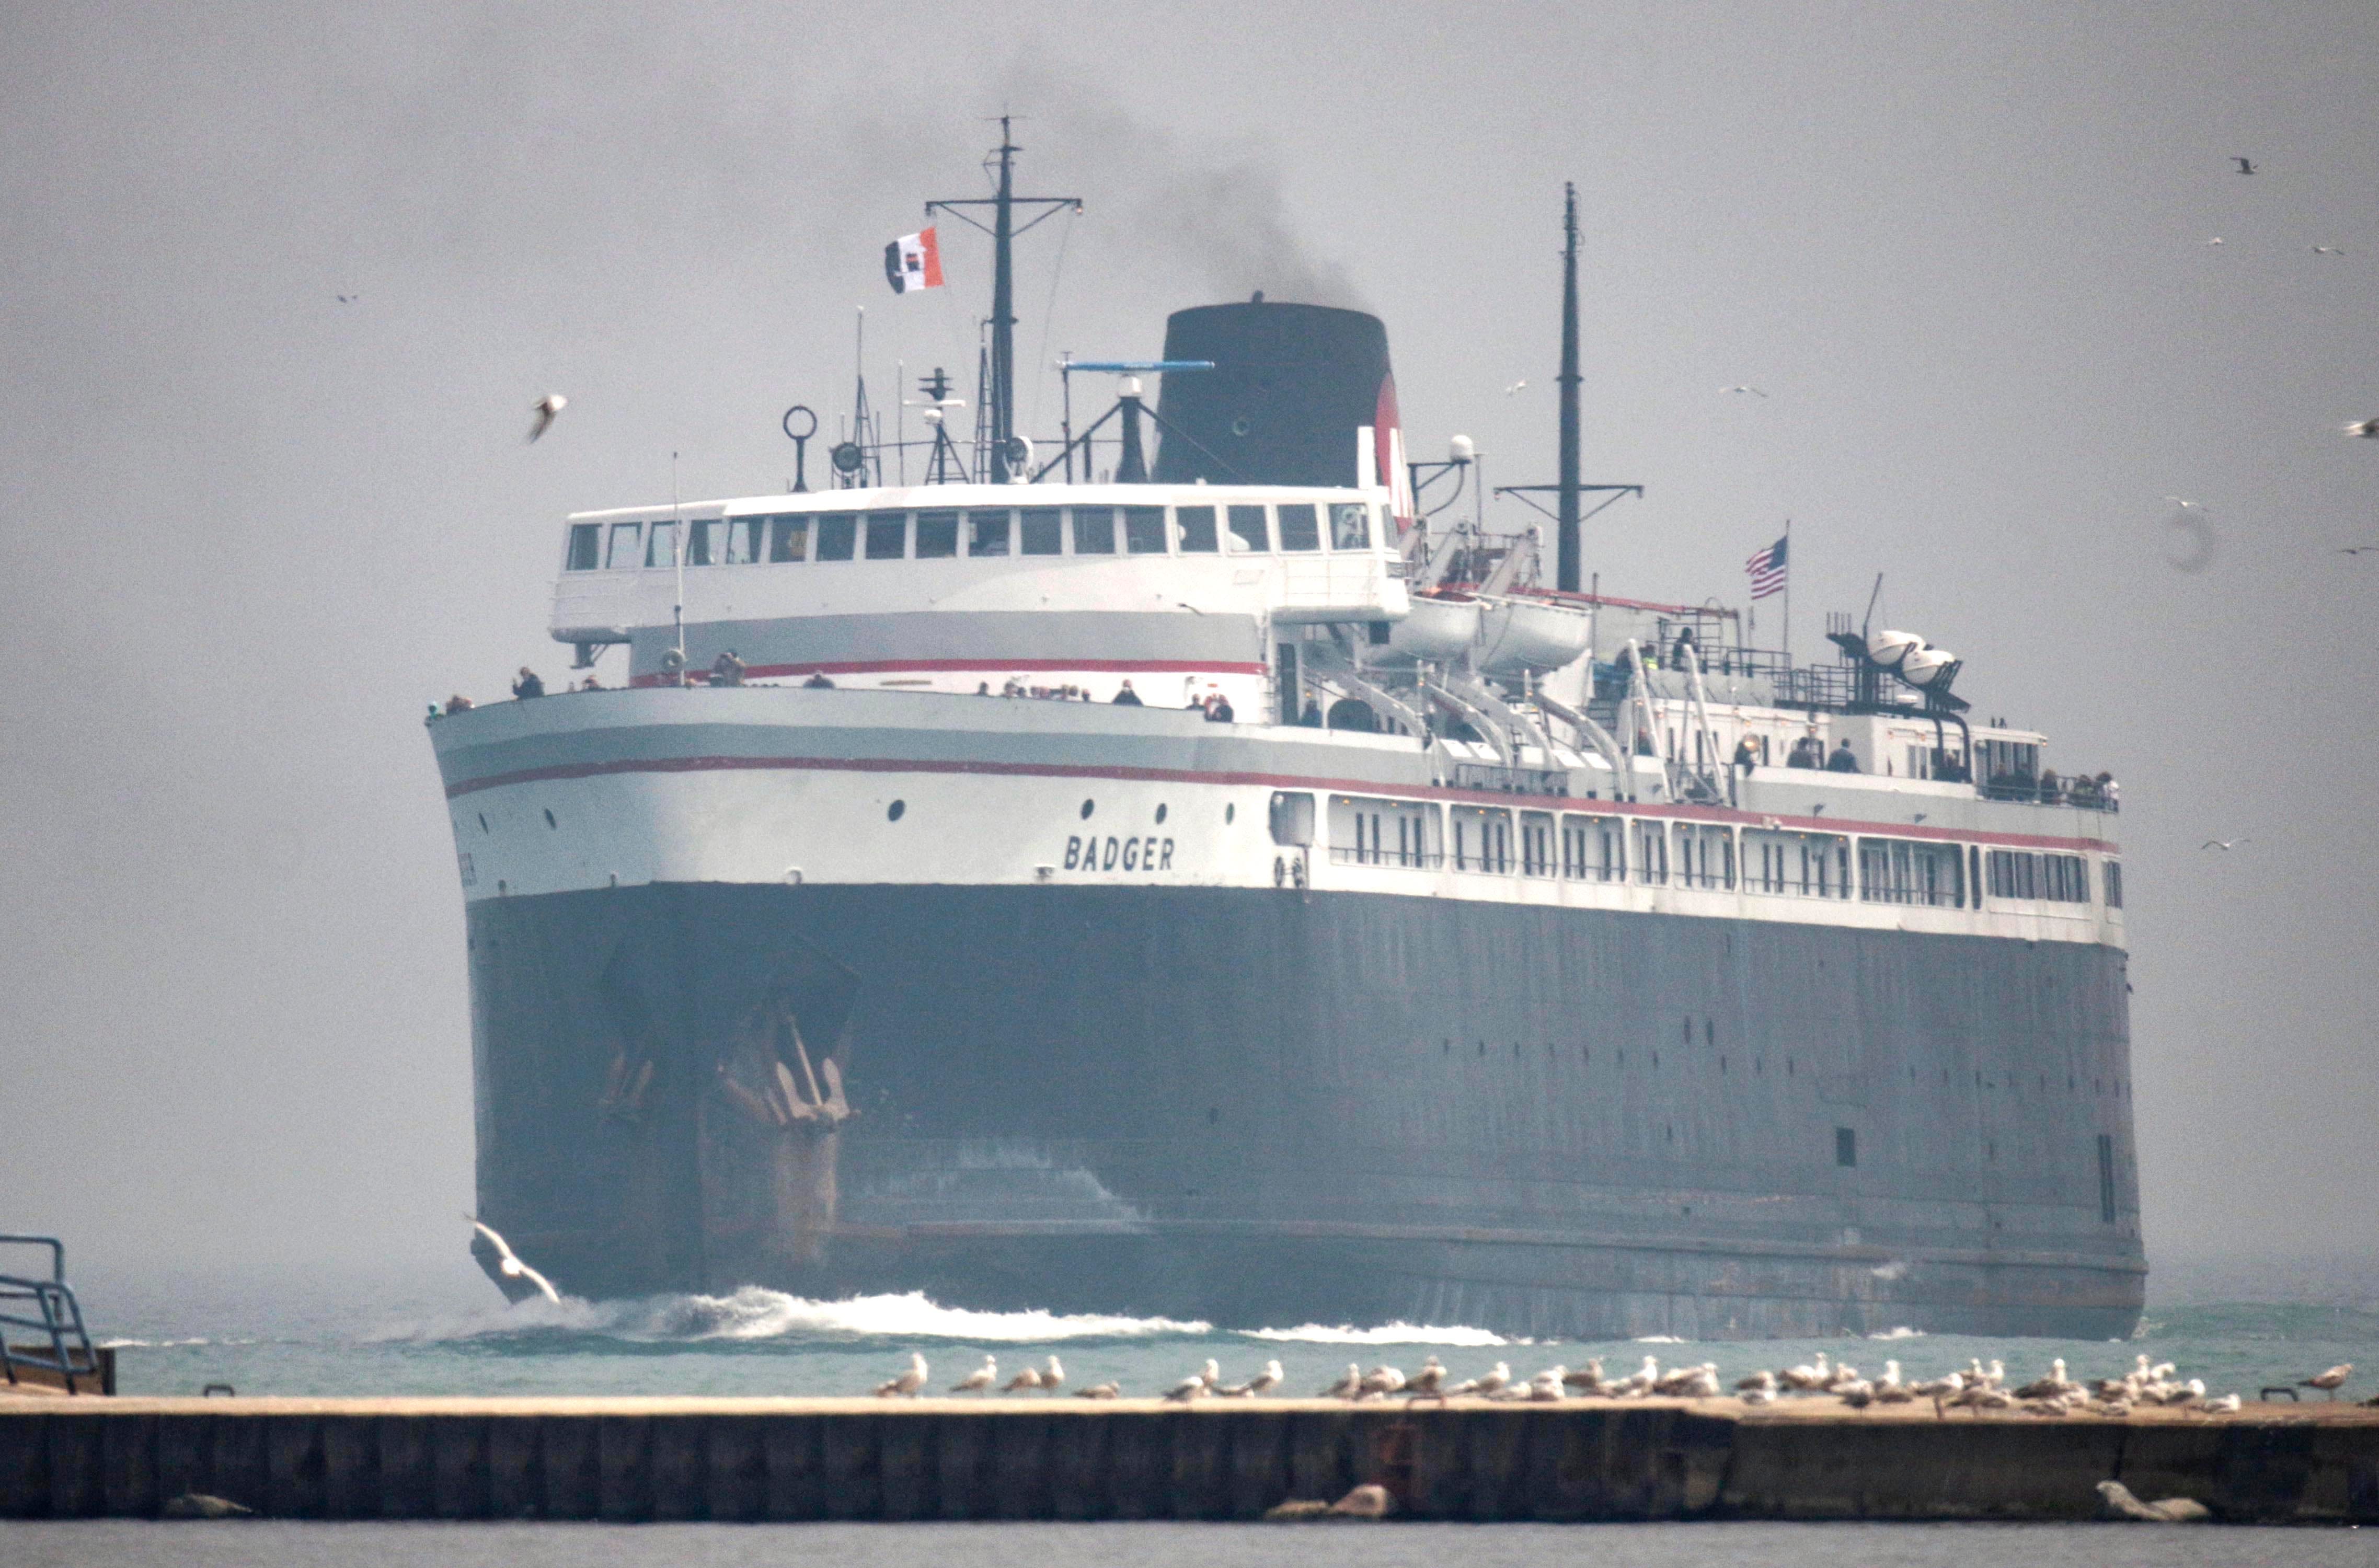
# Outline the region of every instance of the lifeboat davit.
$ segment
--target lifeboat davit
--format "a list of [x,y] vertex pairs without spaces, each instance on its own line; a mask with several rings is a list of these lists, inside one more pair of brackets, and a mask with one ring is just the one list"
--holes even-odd
[[1397,654],[1419,660],[1440,664],[1461,658],[1478,643],[1481,621],[1481,605],[1475,599],[1417,592],[1411,596],[1408,614],[1392,625],[1389,646]]
[[1479,664],[1488,673],[1515,673],[1524,670],[1549,670],[1566,667],[1587,652],[1591,645],[1592,619],[1586,611],[1542,600],[1518,597],[1495,599],[1485,606]]

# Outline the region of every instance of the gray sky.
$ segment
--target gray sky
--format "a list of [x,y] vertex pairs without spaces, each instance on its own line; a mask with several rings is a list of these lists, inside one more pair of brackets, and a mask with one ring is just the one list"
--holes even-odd
[[[1246,294],[1361,301],[1385,317],[1415,453],[1473,434],[1499,483],[1551,478],[1560,183],[1582,194],[1588,476],[1649,486],[1595,525],[1589,561],[1612,592],[1739,598],[1742,561],[1793,517],[1799,648],[1884,572],[1886,616],[1962,654],[1977,707],[2047,729],[2057,766],[2110,767],[2123,782],[2145,1224],[2152,1260],[2373,1248],[2374,677],[2379,559],[2330,553],[2379,537],[2379,448],[2338,428],[2379,411],[2379,12],[2366,4],[2156,6],[1020,5],[943,15],[902,6],[48,6],[6,0],[0,10],[0,513],[11,682],[0,697],[0,937],[8,1225],[66,1232],[88,1266],[252,1267],[308,1256],[460,1265],[473,1140],[460,901],[423,705],[566,660],[541,632],[563,512],[666,498],[673,448],[687,497],[778,489],[791,470],[776,416],[798,398],[833,421],[849,402],[853,305],[868,307],[872,392],[891,399],[893,357],[970,372],[986,248],[945,224],[946,294],[895,300],[879,253],[929,197],[979,195],[986,115],[1020,113],[1026,188],[1087,199],[1023,243],[1019,359],[1154,353],[1168,309]],[[2217,535],[2210,566],[2183,572],[2168,494],[2202,501]],[[551,390],[572,400],[551,437],[525,447],[528,405]],[[1036,434],[1055,424],[1054,377],[1020,392]]]

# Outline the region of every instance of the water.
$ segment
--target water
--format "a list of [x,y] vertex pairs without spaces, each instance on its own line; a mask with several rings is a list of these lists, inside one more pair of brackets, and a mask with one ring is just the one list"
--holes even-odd
[[2379,1561],[2379,1531],[2093,1526],[1897,1525],[1300,1526],[1138,1525],[687,1526],[290,1524],[269,1521],[214,1525],[101,1522],[0,1526],[0,1555],[21,1568],[79,1568],[98,1562],[125,1568],[307,1568],[354,1562],[378,1568],[777,1568],[792,1560],[810,1568],[1004,1568],[1021,1561],[1050,1568],[1106,1568],[1124,1561],[1150,1567],[1248,1568],[1282,1563],[1303,1568],[1544,1568],[1544,1564],[1590,1562],[1598,1568],[1701,1568],[1707,1564],[1786,1568],[2212,1568],[2285,1562],[2296,1568],[2365,1568]]
[[2002,1358],[2013,1381],[2029,1380],[2062,1356],[2076,1379],[2122,1373],[2142,1352],[2222,1393],[2290,1383],[2343,1360],[2365,1369],[2347,1393],[2365,1399],[2379,1392],[2379,1302],[2357,1291],[2317,1302],[2185,1302],[2152,1309],[2136,1337],[2125,1342],[1991,1339],[1949,1335],[1697,1344],[1671,1342],[1530,1343],[1461,1325],[1213,1324],[1163,1319],[970,1312],[907,1295],[819,1303],[751,1286],[724,1296],[676,1295],[630,1301],[505,1304],[466,1266],[397,1278],[334,1277],[227,1285],[201,1281],[83,1282],[96,1338],[117,1345],[124,1393],[191,1394],[216,1381],[250,1395],[610,1394],[784,1395],[864,1394],[903,1368],[912,1348],[928,1357],[936,1391],[996,1356],[1003,1378],[1054,1353],[1064,1361],[1069,1391],[1115,1379],[1131,1394],[1158,1393],[1213,1357],[1234,1381],[1277,1357],[1287,1373],[1284,1393],[1314,1393],[1355,1363],[1415,1369],[1434,1352],[1458,1380],[1504,1360],[1517,1376],[1599,1357],[1614,1376],[1652,1354],[1665,1366],[1716,1361],[1723,1378],[1806,1362],[1820,1351],[1877,1375],[1890,1357],[1912,1379]]

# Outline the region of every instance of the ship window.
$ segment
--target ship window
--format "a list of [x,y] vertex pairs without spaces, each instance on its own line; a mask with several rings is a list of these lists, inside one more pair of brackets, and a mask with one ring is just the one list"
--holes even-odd
[[2103,862],[2102,870],[2105,905],[2110,909],[2123,908],[2122,865],[2119,861],[2109,860]]
[[1499,809],[1458,806],[1452,808],[1455,864],[1456,870],[1503,874],[1512,870],[1510,813]]
[[761,561],[765,520],[758,518],[731,520],[719,525],[726,531],[719,561],[724,564],[751,564]]
[[1184,553],[1214,553],[1217,549],[1215,509],[1210,506],[1180,507],[1176,511],[1177,529],[1180,550]]
[[958,551],[959,514],[954,511],[924,511],[917,513],[915,555],[919,559],[956,558]]
[[722,522],[697,520],[688,524],[687,552],[687,564],[691,566],[706,566],[714,563],[718,553],[723,553],[723,537],[725,525]]
[[1331,504],[1332,549],[1343,550],[1368,549],[1371,543],[1369,508],[1362,503],[1336,502]]
[[2102,1223],[2114,1224],[2117,1218],[2117,1198],[2112,1140],[2111,1135],[2100,1134],[2095,1137],[2099,1181],[2100,1204]]
[[1855,1132],[1854,1128],[1839,1127],[1835,1129],[1836,1161],[1839,1167],[1855,1167],[1857,1163]]
[[1062,554],[1062,527],[1059,509],[1052,507],[1023,508],[1020,514],[1020,553],[1026,555],[1055,556]]
[[[768,560],[771,563],[796,562],[807,560],[810,519],[802,515],[780,515],[768,519]],[[846,518],[844,559],[848,559],[848,522]]]
[[648,532],[644,565],[648,568],[671,568],[677,565],[677,525],[672,522],[655,522]]
[[1270,550],[1270,538],[1265,508],[1260,505],[1234,505],[1227,508],[1227,520],[1232,540],[1231,548],[1234,552],[1264,552]]
[[1278,509],[1282,551],[1286,552],[1312,552],[1321,549],[1319,515],[1313,503],[1284,503]]
[[857,525],[856,516],[850,514],[828,514],[819,516],[816,523],[815,559],[821,561],[851,561],[854,557]]
[[866,519],[865,538],[865,556],[869,561],[902,560],[906,553],[907,513],[900,512],[869,513]]
[[639,563],[638,552],[642,525],[638,523],[616,523],[611,525],[607,565],[611,570],[634,569]]
[[1521,844],[1523,869],[1527,875],[1548,877],[1555,875],[1554,845],[1554,818],[1547,814],[1523,813],[1521,818]]
[[1073,553],[1077,555],[1110,555],[1115,553],[1115,509],[1106,507],[1077,507],[1072,509],[1073,531]]
[[600,563],[601,525],[598,524],[580,524],[570,526],[565,570],[574,571],[596,570]]
[[1165,509],[1161,507],[1127,507],[1123,509],[1125,539],[1128,550],[1134,554],[1166,554]]
[[970,544],[969,554],[973,557],[1007,556],[1010,551],[1010,513],[1005,510],[994,511],[976,511],[969,513]]

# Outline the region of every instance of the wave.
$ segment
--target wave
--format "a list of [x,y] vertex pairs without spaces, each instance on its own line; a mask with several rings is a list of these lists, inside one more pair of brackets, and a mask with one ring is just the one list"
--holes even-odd
[[1651,1345],[1676,1345],[1692,1343],[1681,1337],[1662,1334],[1636,1337],[1631,1343]]
[[[211,1346],[220,1343],[206,1337],[168,1338],[155,1340],[129,1337],[103,1338],[93,1342],[97,1348],[126,1349],[165,1349]],[[242,1345],[256,1343],[248,1340],[220,1341],[223,1345]]]
[[1926,1337],[1925,1331],[1918,1331],[1905,1325],[1900,1325],[1881,1332],[1870,1333],[1866,1336],[1869,1340],[1887,1341],[1896,1341]]
[[423,1343],[573,1335],[651,1345],[787,1341],[945,1340],[974,1344],[1021,1344],[1086,1340],[1201,1336],[1213,1333],[1209,1322],[1090,1314],[1058,1314],[1041,1309],[1004,1312],[942,1307],[920,1292],[818,1301],[750,1285],[725,1296],[686,1294],[599,1302],[567,1297],[555,1303],[537,1298],[458,1319],[392,1327],[373,1339]]
[[1346,1324],[1334,1326],[1308,1323],[1288,1329],[1269,1328],[1238,1332],[1241,1337],[1267,1342],[1331,1345],[1436,1345],[1479,1348],[1533,1344],[1531,1340],[1508,1338],[1486,1330],[1459,1326],[1415,1325],[1398,1321],[1371,1328],[1359,1328]]

